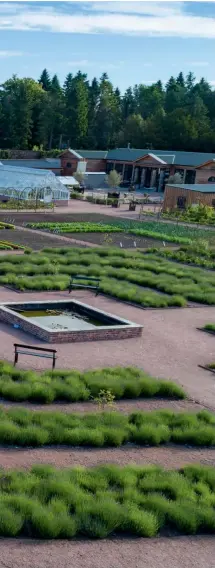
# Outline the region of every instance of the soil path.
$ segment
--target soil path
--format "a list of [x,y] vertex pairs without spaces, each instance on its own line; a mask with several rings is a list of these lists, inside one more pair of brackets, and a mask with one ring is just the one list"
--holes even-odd
[[214,537],[177,537],[172,539],[166,538],[148,539],[115,539],[99,541],[49,541],[30,541],[6,539],[1,539],[1,549],[0,568],[60,568],[105,568],[214,568],[215,542]]
[[129,445],[121,448],[108,448],[102,449],[90,448],[86,449],[82,448],[51,448],[49,447],[33,449],[28,448],[24,449],[4,448],[0,448],[0,466],[6,469],[17,468],[29,468],[34,464],[51,464],[58,468],[79,466],[92,467],[108,463],[113,463],[122,466],[131,463],[142,465],[147,464],[156,464],[168,469],[179,468],[185,465],[193,462],[211,466],[215,466],[215,449],[200,448],[189,448],[173,446],[164,447],[146,447]]

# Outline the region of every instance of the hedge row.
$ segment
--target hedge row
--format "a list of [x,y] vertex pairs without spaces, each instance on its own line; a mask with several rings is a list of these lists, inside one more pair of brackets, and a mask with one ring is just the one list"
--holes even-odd
[[122,468],[112,465],[108,465],[91,469],[80,468],[56,470],[50,466],[36,465],[29,471],[0,471],[0,537],[14,537],[23,536],[48,539],[83,537],[102,539],[112,535],[144,537],[154,537],[159,534],[178,534],[215,533],[215,468],[200,466],[188,466],[179,471],[165,471],[155,466],[137,466],[133,465]]
[[97,447],[115,447],[130,443],[155,446],[168,443],[183,444],[198,446],[215,446],[215,416],[207,411],[201,411],[196,414],[182,413],[175,413],[170,410],[164,410],[153,412],[134,412],[127,416],[114,411],[83,414],[67,414],[55,412],[35,412],[21,408],[14,408],[7,410],[0,408],[0,444],[27,447],[35,447],[51,445],[59,445]]
[[28,400],[32,402],[49,403],[56,401],[64,401],[73,402],[87,400],[91,400],[99,396],[100,391],[105,390],[111,392],[115,399],[121,399],[125,398],[130,399],[141,397],[145,398],[158,397],[182,399],[186,397],[185,393],[181,387],[170,381],[158,380],[150,376],[138,369],[130,367],[126,368],[120,367],[102,369],[85,372],[80,372],[76,370],[56,370],[53,372],[49,371],[41,374],[30,371],[25,371],[17,369],[5,362],[0,361],[0,397],[5,399],[19,402]]

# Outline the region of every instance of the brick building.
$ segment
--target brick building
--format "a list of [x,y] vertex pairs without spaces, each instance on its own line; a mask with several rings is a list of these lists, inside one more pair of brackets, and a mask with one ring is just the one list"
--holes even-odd
[[77,169],[88,172],[104,172],[109,173],[112,169],[116,169],[122,176],[124,184],[134,183],[138,187],[146,190],[151,189],[158,191],[163,191],[170,175],[177,173],[181,175],[183,184],[196,184],[215,183],[215,154],[209,153],[188,152],[169,150],[134,149],[127,147],[107,151],[87,150],[79,150],[67,149],[63,151],[59,158],[40,158],[38,153],[30,151],[16,151],[16,154],[12,154],[13,159],[1,160],[4,165],[10,165],[51,170],[55,175],[68,176],[73,176]]
[[210,206],[215,207],[215,183],[211,183],[204,184],[198,183],[200,184],[167,184],[165,188],[163,210],[166,211],[166,210],[183,209],[190,205],[200,204],[199,203]]
[[163,191],[166,183],[170,175],[177,173],[181,175],[183,183],[189,184],[200,183],[211,183],[215,182],[215,154],[211,154],[192,152],[168,151],[124,148],[107,151],[99,151],[77,150],[68,149],[63,152],[61,156],[61,167],[62,175],[73,175],[77,169],[79,161],[85,163],[85,169],[90,172],[97,171],[101,171],[109,173],[112,169],[116,169],[121,175],[124,183],[133,183],[142,188],[149,189],[153,188],[157,191]]

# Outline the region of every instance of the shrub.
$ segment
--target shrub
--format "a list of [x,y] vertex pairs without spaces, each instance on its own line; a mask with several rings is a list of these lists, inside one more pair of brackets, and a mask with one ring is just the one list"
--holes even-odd
[[142,537],[155,537],[162,529],[168,534],[175,531],[179,534],[215,533],[215,513],[214,509],[215,491],[215,468],[196,465],[187,466],[179,471],[170,471],[154,466],[141,466],[131,465],[122,468],[111,464],[90,469],[79,467],[73,469],[57,470],[53,467],[45,465],[34,466],[30,471],[0,471],[1,498],[0,507],[0,536],[16,537],[21,536],[46,539],[69,538],[84,536],[90,538],[106,538],[112,535],[132,535]]
[[170,381],[158,380],[149,376],[142,371],[131,367],[126,368],[120,367],[96,370],[84,372],[56,370],[53,372],[47,371],[40,375],[36,373],[28,371],[21,371],[16,369],[6,362],[0,361],[0,396],[5,399],[19,402],[27,400],[34,402],[49,404],[55,400],[73,402],[96,399],[100,396],[102,391],[109,392],[112,399],[147,397],[161,397],[182,399],[186,397],[185,393],[181,387]]
[[213,414],[207,413],[207,417],[201,413],[194,414],[184,413],[175,413],[169,410],[165,410],[153,412],[136,412],[126,415],[115,412],[109,412],[82,414],[71,414],[52,412],[34,412],[16,408],[6,410],[1,408],[0,435],[0,443],[9,445],[38,447],[46,445],[57,444],[61,445],[99,447],[108,446],[118,446],[130,442],[146,445],[158,445],[170,442],[178,444],[188,444],[196,446],[210,446],[215,445],[215,420]]

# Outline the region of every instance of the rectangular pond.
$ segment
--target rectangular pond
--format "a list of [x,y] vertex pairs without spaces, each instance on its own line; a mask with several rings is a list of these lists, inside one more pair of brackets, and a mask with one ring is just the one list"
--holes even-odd
[[121,339],[140,336],[142,332],[142,326],[82,303],[75,300],[61,300],[59,301],[42,301],[0,304],[0,320],[12,325],[16,329],[20,329],[35,336],[48,343],[54,343],[116,339]]

